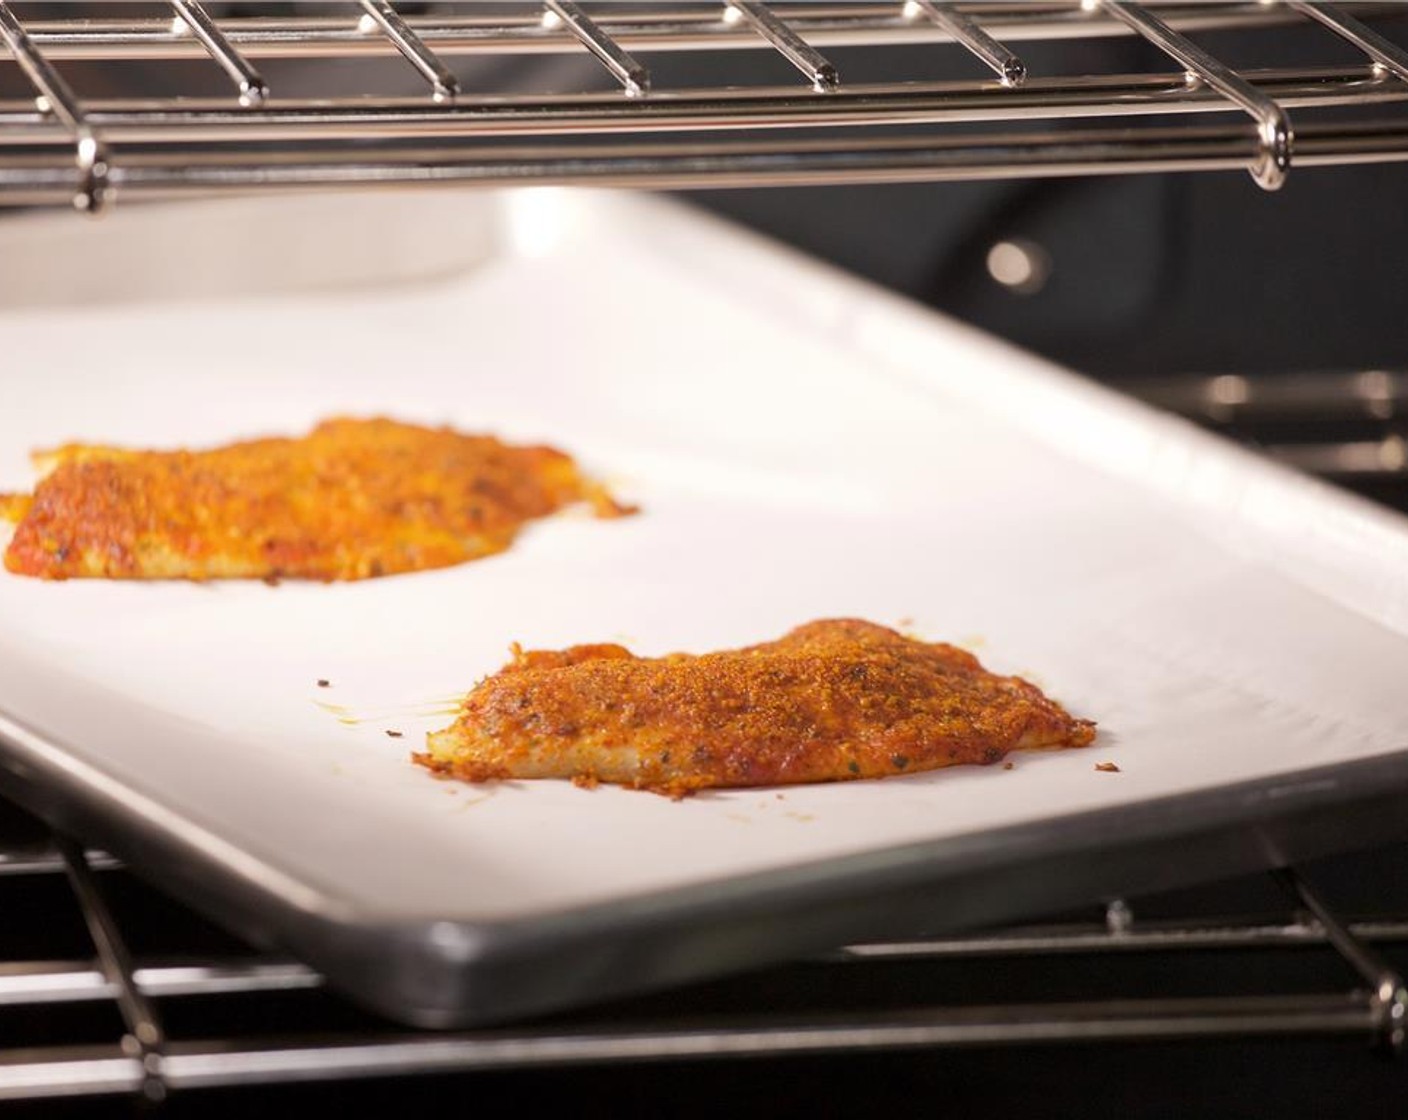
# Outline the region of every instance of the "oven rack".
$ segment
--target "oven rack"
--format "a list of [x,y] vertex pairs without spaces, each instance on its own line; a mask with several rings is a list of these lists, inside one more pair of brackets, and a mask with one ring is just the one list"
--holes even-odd
[[[667,188],[934,181],[1138,172],[1246,169],[1268,190],[1280,186],[1291,168],[1408,160],[1408,116],[1381,111],[1408,99],[1408,51],[1373,29],[1373,16],[1395,13],[1395,5],[1273,0],[1251,3],[950,3],[928,0],[820,4],[758,3],[582,5],[564,0],[524,3],[507,15],[485,15],[473,5],[441,4],[429,15],[401,15],[389,0],[362,0],[347,17],[213,15],[197,0],[171,0],[150,17],[20,21],[7,0],[0,0],[0,38],[27,78],[32,97],[0,101],[0,205],[73,205],[94,212],[113,198],[358,185],[585,184]],[[378,55],[401,58],[425,93],[420,98],[376,94],[283,98],[259,68],[271,61],[342,62]],[[598,60],[615,92],[467,92],[453,63],[462,59],[573,53]],[[1265,37],[1300,23],[1350,45],[1357,63],[1238,71],[1196,45],[1199,33],[1234,28]],[[1014,44],[1118,36],[1145,39],[1170,68],[1160,73],[1043,74],[1028,67]],[[989,79],[850,83],[826,50],[932,47],[936,63],[970,54]],[[729,68],[727,84],[658,88],[647,65],[655,51],[708,51]],[[140,79],[163,65],[204,58],[226,92],[199,83],[181,96],[152,97]],[[80,99],[62,68],[97,63],[136,82],[133,90]],[[746,56],[772,51],[798,71],[796,85],[737,84]],[[1168,119],[1188,113],[1215,120],[1182,128]]]
[[1270,458],[1349,487],[1369,490],[1386,503],[1408,512],[1408,370],[1393,369],[1279,371],[1274,373],[1216,373],[1152,378],[1129,388],[1146,402],[1180,414],[1251,445]]
[[[729,1015],[616,1007],[522,1025],[455,1033],[414,1033],[364,1017],[351,1029],[303,1028],[290,996],[329,999],[317,974],[290,960],[241,948],[149,960],[135,954],[109,900],[109,884],[126,874],[113,858],[49,833],[10,804],[0,801],[0,912],[45,928],[46,945],[62,934],[63,914],[26,912],[19,888],[36,880],[65,881],[75,903],[70,924],[86,926],[92,955],[58,960],[0,958],[0,1040],[7,1015],[29,1012],[52,1016],[76,1006],[115,1004],[121,1024],[108,1041],[0,1044],[0,1100],[133,1095],[155,1102],[186,1090],[572,1067],[629,1068],[648,1061],[688,1062],[983,1047],[1263,1036],[1356,1036],[1391,1054],[1404,1049],[1408,991],[1375,946],[1408,941],[1408,916],[1349,922],[1329,910],[1303,876],[1292,870],[1275,873],[1292,906],[1291,915],[1254,920],[1137,922],[1126,902],[1111,902],[1103,924],[1074,922],[920,941],[850,946],[806,965],[834,976],[850,970],[948,961],[974,968],[1039,957],[1055,977],[1072,957],[1093,954],[1182,956],[1242,951],[1274,953],[1330,947],[1341,957],[1358,984],[1327,992],[1157,998],[1141,997],[993,1005],[909,1005],[894,1009],[780,1013],[754,1005]],[[162,1024],[172,1004],[191,1000],[231,1001],[283,999],[273,1029],[232,1037],[179,1037]]]

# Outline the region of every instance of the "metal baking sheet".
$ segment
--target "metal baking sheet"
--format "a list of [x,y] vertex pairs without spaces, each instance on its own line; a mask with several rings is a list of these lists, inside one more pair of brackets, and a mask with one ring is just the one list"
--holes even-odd
[[[566,515],[534,525],[507,554],[451,570],[345,585],[47,583],[0,577],[0,777],[9,791],[56,823],[107,844],[145,874],[249,935],[300,954],[353,996],[406,1021],[435,1026],[490,1021],[613,996],[868,938],[939,930],[1226,874],[1408,833],[1408,528],[1402,519],[1255,459],[994,340],[673,203],[648,197],[542,192],[199,204],[118,214],[103,227],[48,217],[0,231],[10,276],[1,323],[0,489],[29,486],[28,449],[74,440],[184,446],[301,430],[327,414],[389,414],[563,445],[645,511],[621,522]],[[545,781],[474,787],[434,780],[407,757],[456,696],[504,661],[508,648],[616,639],[643,653],[713,649],[768,639],[805,620],[857,615],[972,647],[992,670],[1025,674],[1101,730],[1093,748],[1012,758],[1015,764],[810,787],[706,793],[686,800]]]

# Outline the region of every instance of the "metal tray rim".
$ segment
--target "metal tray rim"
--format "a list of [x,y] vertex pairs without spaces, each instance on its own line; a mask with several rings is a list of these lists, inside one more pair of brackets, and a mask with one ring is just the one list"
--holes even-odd
[[[56,828],[100,842],[143,877],[261,944],[274,944],[308,956],[348,995],[387,1016],[423,1027],[461,1027],[553,1011],[594,998],[631,994],[829,949],[856,939],[947,932],[1018,917],[1035,909],[1073,906],[1275,866],[1408,836],[1408,749],[1367,759],[942,839],[908,844],[512,921],[475,923],[429,920],[389,925],[369,924],[325,895],[308,893],[301,902],[263,887],[179,830],[161,828],[109,790],[44,756],[63,749],[0,715],[0,790]],[[700,952],[680,953],[681,938]]]

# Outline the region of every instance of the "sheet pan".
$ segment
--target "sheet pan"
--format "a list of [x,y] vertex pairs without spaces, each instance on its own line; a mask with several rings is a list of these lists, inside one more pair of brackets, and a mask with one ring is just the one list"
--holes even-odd
[[[491,1021],[624,994],[863,939],[946,929],[1261,867],[1408,833],[1408,529],[1402,519],[1247,455],[992,339],[674,203],[642,196],[537,192],[341,199],[313,213],[307,201],[199,204],[117,214],[109,227],[42,221],[0,233],[44,300],[13,292],[1,319],[0,489],[28,487],[28,449],[74,440],[180,446],[303,429],[328,414],[386,414],[559,444],[644,507],[641,517],[609,523],[569,514],[533,526],[507,554],[451,570],[345,585],[128,585],[0,579],[0,782],[51,821],[108,845],[146,875],[248,935],[300,954],[351,995],[406,1022],[437,1026]],[[992,766],[815,787],[716,792],[684,800],[547,782],[474,787],[434,780],[406,757],[475,680],[504,662],[508,648],[614,639],[645,653],[711,649],[768,639],[808,619],[857,615],[972,648],[992,670],[1025,674],[1101,730],[1095,746]],[[139,270],[131,254],[194,240],[219,249],[220,277]],[[132,275],[84,300],[51,298],[77,261],[87,277]],[[291,291],[243,290],[294,245]]]

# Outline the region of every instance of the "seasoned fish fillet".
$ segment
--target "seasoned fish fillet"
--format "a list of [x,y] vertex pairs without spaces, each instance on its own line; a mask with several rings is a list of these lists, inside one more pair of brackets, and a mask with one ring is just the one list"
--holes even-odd
[[638,658],[619,645],[581,645],[561,651],[514,651],[513,661],[470,691],[453,726],[427,736],[428,751],[413,758],[436,772],[474,782],[506,778],[570,778],[587,785],[602,781],[678,795],[703,787],[742,787],[879,777],[967,763],[992,764],[1014,749],[1050,749],[1085,746],[1095,738],[1095,724],[1072,716],[1021,678],[989,674],[970,653],[949,645],[925,643],[862,620],[824,620],[804,625],[773,642],[712,654]]
[[75,444],[34,456],[43,476],[32,495],[0,495],[0,517],[17,522],[4,565],[13,572],[46,578],[164,579],[289,578],[348,580],[452,565],[506,549],[523,523],[584,499],[605,516],[625,512],[598,485],[584,478],[568,455],[549,447],[509,445],[494,438],[379,419],[333,419],[301,438],[262,438],[204,451],[137,451]]

